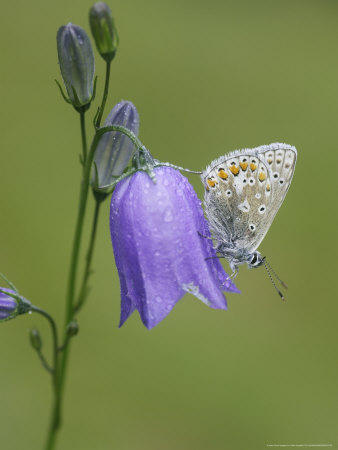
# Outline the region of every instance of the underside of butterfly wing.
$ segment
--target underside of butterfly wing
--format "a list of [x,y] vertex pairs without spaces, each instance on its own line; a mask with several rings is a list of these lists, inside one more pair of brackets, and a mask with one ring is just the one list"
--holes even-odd
[[271,144],[271,145],[236,151],[222,157],[212,162],[202,174],[202,180],[206,189],[204,202],[207,216],[214,237],[222,248],[235,256],[245,256],[255,251],[267,232],[283,200],[290,185],[295,166],[297,153],[295,148],[285,144]]

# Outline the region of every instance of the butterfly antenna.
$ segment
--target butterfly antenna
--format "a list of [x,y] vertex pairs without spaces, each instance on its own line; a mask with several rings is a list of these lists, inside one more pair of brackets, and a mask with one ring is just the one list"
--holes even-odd
[[282,299],[284,302],[285,298],[283,294],[277,287],[271,275],[269,268],[270,266],[267,265],[265,258],[263,258],[263,264],[273,285],[275,289],[279,295]]
[[285,289],[288,289],[288,286],[280,279],[271,266],[268,262],[268,261],[265,260],[265,262],[269,268],[271,272],[279,282]]

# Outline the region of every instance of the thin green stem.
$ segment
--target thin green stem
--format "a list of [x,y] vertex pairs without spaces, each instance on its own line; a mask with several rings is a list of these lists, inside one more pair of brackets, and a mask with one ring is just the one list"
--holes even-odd
[[74,308],[74,313],[77,313],[83,305],[88,293],[88,281],[92,271],[91,266],[96,235],[97,229],[98,220],[100,209],[101,203],[103,199],[101,196],[97,196],[96,199],[95,207],[92,226],[90,241],[86,257],[86,264],[85,268],[81,287],[80,292],[77,303]]
[[83,166],[84,166],[86,161],[87,155],[87,145],[86,138],[85,119],[85,111],[86,110],[82,109],[79,111],[80,117],[80,124],[81,132],[82,150]]
[[[66,334],[67,325],[73,319],[73,307],[75,295],[76,279],[81,240],[87,200],[91,166],[93,159],[93,152],[91,152],[91,158],[87,157],[87,148],[85,124],[85,111],[80,109],[80,121],[83,158],[83,180],[81,185],[80,200],[72,250],[67,292],[66,303],[65,324],[64,326]],[[57,432],[60,426],[61,420],[61,410],[62,398],[65,375],[65,371],[68,359],[70,345],[68,340],[63,352],[56,376],[56,384],[54,404],[52,410],[52,414],[46,446],[46,450],[52,450],[55,445]]]
[[110,73],[111,61],[107,61],[106,64],[106,68],[105,83],[102,101],[101,104],[96,122],[96,127],[100,127],[102,116],[104,111],[107,98],[108,94],[109,87]]
[[51,374],[55,373],[54,372],[54,371],[49,365],[45,357],[41,351],[42,350],[36,350],[37,352],[37,354],[41,362],[43,367]]
[[68,342],[71,337],[68,333],[64,341],[64,343],[60,346],[58,347],[58,351],[61,352],[65,349],[68,344]]
[[[97,130],[87,156],[84,122],[84,116],[81,120],[81,125],[82,145],[86,158],[84,162],[83,178],[81,186],[79,206],[72,250],[66,301],[65,328],[66,335],[67,325],[73,320],[76,282],[79,256],[88,196],[92,166],[96,149],[102,135],[110,131],[119,131],[128,136],[138,148],[142,148],[142,144],[137,137],[129,130],[121,126],[116,126],[104,127]],[[46,450],[52,450],[55,445],[57,433],[60,426],[61,420],[62,401],[64,389],[64,384],[67,366],[70,350],[70,340],[66,341],[60,359],[56,376],[57,378],[56,394],[52,412],[51,422],[46,445]]]
[[112,125],[108,126],[104,126],[97,130],[96,135],[100,140],[101,136],[108,132],[112,131],[116,131],[120,132],[128,137],[133,143],[136,147],[138,149],[145,149],[145,147],[138,137],[130,130],[127,128],[123,126],[119,125]]
[[55,448],[57,433],[57,431],[60,425],[60,420],[59,422],[60,416],[60,405],[58,396],[55,396],[53,405],[52,410],[52,415],[51,417],[49,430],[45,447],[45,450],[52,450]]
[[[67,329],[67,325],[73,320],[74,314],[74,308],[75,292],[79,255],[85,215],[90,181],[91,170],[95,152],[97,146],[100,138],[100,133],[96,133],[89,151],[84,167],[83,180],[82,180],[78,213],[73,244],[69,276],[67,296],[66,301],[65,328],[65,334]],[[46,450],[51,450],[54,448],[57,431],[61,422],[61,412],[65,378],[70,349],[70,340],[68,340],[60,357],[61,359],[58,372],[57,393],[52,413],[51,424],[47,443]]]
[[[58,339],[57,328],[54,319],[47,312],[40,308],[33,305],[30,307],[31,311],[35,312],[41,315],[47,319],[51,327],[53,344],[53,363],[52,367],[53,375],[53,384],[56,391],[57,383],[58,361]],[[39,355],[42,362],[43,362],[43,360],[46,362],[44,357]],[[47,363],[47,370],[51,369],[50,368]]]
[[48,450],[52,450],[55,444],[56,432],[59,426],[58,391],[58,374],[59,370],[58,357],[58,338],[56,325],[52,317],[46,312],[40,308],[32,305],[31,310],[45,317],[49,322],[51,326],[53,338],[53,370],[52,377],[53,375],[54,398],[54,404],[50,427],[45,448]]

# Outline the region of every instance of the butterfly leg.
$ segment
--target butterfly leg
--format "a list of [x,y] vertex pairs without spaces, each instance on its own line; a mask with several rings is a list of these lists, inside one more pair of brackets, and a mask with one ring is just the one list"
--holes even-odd
[[212,237],[210,236],[203,235],[203,234],[198,231],[199,232],[197,232],[199,236],[207,239],[211,239],[212,241]]
[[227,276],[226,280],[223,282],[221,286],[224,286],[229,287],[225,285],[229,282],[231,282],[235,279],[239,272],[238,266],[234,266],[234,268],[230,268],[233,270],[232,274]]
[[237,276],[239,272],[239,270],[237,266],[235,272],[232,273],[230,277],[231,277],[232,280],[234,280]]
[[234,279],[237,275],[239,271],[238,265],[235,262],[231,261],[228,263],[230,264],[230,268],[232,271],[231,278]]
[[234,279],[237,275],[237,273],[232,273],[232,274],[228,276],[225,280],[220,286],[222,289],[222,287],[229,288],[231,284],[234,280]]

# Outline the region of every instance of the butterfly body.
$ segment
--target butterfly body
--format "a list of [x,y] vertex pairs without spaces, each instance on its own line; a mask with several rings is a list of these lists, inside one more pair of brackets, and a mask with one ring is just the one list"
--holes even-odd
[[245,263],[250,267],[258,267],[265,261],[257,249],[269,228],[284,199],[290,185],[294,171],[297,158],[296,148],[287,144],[275,143],[254,148],[234,151],[213,161],[206,169],[201,176],[206,191],[204,201],[207,218],[209,222],[213,238],[217,242],[216,251],[222,256],[228,259],[231,269],[236,273],[238,265]]

